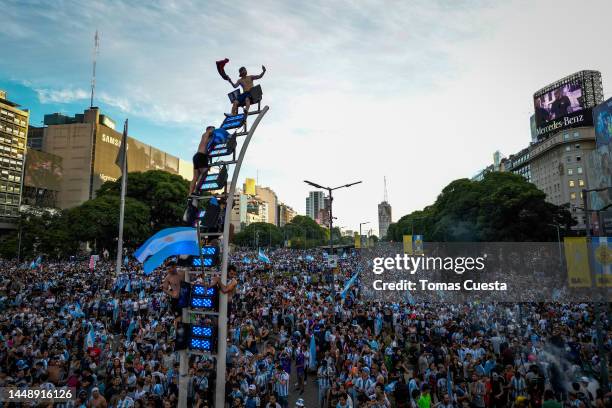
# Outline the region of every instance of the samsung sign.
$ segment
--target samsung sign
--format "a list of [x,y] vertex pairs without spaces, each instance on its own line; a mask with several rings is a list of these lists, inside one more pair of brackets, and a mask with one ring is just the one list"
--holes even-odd
[[570,128],[589,126],[593,126],[592,110],[590,107],[567,115],[558,119],[554,119],[536,128],[536,134],[538,139],[540,139],[554,133]]

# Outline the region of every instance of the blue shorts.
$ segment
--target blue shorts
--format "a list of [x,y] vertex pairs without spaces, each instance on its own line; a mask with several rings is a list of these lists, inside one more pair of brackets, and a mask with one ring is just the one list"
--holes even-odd
[[250,91],[245,91],[237,97],[238,104],[241,106],[245,104],[246,103],[246,99],[248,98],[252,99]]

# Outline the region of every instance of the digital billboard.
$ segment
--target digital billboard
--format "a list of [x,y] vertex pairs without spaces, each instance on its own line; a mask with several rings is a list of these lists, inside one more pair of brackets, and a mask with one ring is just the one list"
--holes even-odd
[[557,87],[543,93],[539,93],[534,96],[535,122],[535,135],[531,134],[538,140],[551,133],[557,132],[567,128],[592,125],[592,120],[591,111],[585,107],[582,83],[579,81],[572,81],[572,82],[561,84]]
[[[588,174],[590,187],[594,189],[598,189],[612,186],[612,97],[601,104],[593,107],[593,121],[595,130],[596,142],[596,147],[589,156]],[[606,191],[592,192],[590,196],[590,207],[595,210],[599,210],[604,208],[611,203],[610,190]]]
[[556,119],[559,119],[575,112],[581,111],[584,107],[582,102],[583,98],[583,93],[581,84],[577,83],[568,83],[560,86],[535,98],[534,103],[536,123],[539,126]]
[[28,149],[26,159],[24,178],[24,184],[25,186],[56,191],[60,190],[63,173],[62,164],[62,157],[32,149]]

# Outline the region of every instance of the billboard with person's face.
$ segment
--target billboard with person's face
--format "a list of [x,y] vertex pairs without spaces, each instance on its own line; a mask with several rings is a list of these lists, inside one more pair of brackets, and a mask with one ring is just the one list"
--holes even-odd
[[534,99],[535,116],[537,127],[553,120],[558,119],[583,109],[584,107],[582,102],[583,98],[583,94],[582,87],[580,83],[563,84],[559,87],[539,96]]
[[568,128],[592,125],[592,118],[590,110],[585,108],[582,84],[578,80],[574,82],[563,84],[545,93],[537,94],[534,98],[535,136],[538,141],[545,136],[562,130]]

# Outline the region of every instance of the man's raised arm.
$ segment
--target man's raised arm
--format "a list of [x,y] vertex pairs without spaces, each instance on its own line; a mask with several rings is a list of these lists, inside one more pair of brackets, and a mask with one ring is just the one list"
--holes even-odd
[[252,76],[253,81],[254,80],[257,80],[263,77],[266,71],[265,65],[264,67],[262,64],[262,72],[261,74]]

